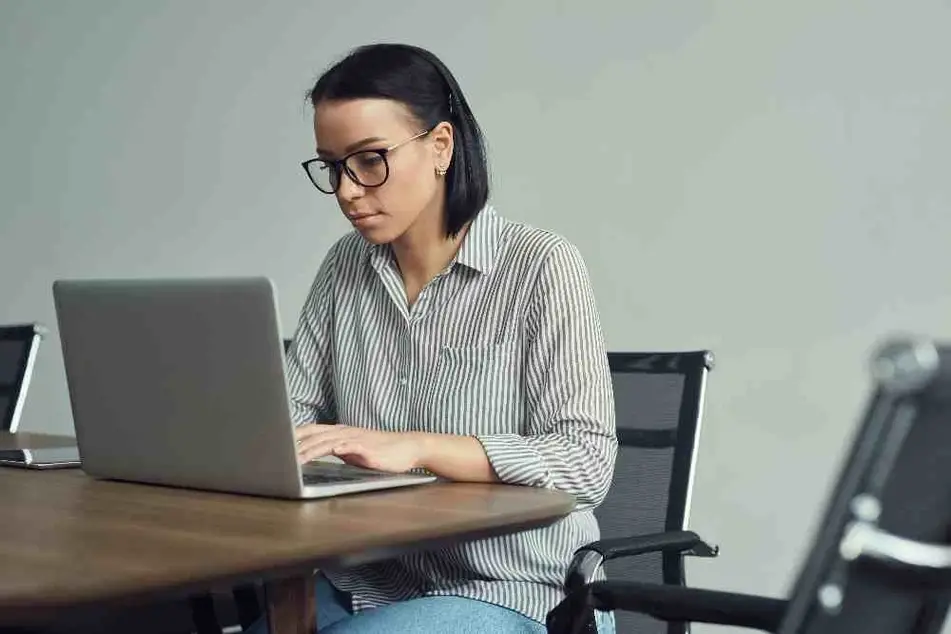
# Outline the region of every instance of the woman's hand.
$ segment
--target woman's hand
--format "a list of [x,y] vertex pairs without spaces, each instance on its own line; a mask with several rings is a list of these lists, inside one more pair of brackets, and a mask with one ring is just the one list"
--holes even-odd
[[401,473],[414,469],[421,468],[448,480],[476,482],[499,482],[498,478],[480,442],[476,437],[418,432],[385,432],[338,424],[315,423],[298,426],[295,431],[299,461],[303,463],[330,455],[338,457],[352,465],[384,471]]
[[421,462],[423,439],[411,432],[387,432],[336,424],[318,424],[301,425],[295,429],[299,462],[303,463],[330,455],[338,457],[347,463],[357,466],[389,472],[402,473],[421,466]]

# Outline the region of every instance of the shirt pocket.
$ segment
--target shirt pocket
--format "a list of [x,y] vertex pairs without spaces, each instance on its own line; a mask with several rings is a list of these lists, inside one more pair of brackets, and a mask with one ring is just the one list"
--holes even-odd
[[511,433],[522,433],[522,358],[520,346],[514,343],[471,347],[445,347],[440,350],[434,365],[433,378],[425,395],[424,409],[428,412],[427,428],[432,432],[468,435]]

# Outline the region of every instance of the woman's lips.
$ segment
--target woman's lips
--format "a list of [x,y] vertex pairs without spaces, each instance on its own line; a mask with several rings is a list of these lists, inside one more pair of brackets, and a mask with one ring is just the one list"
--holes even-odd
[[348,217],[353,225],[359,227],[363,227],[370,226],[378,222],[382,215],[378,213],[374,213],[372,214],[366,214],[352,215]]

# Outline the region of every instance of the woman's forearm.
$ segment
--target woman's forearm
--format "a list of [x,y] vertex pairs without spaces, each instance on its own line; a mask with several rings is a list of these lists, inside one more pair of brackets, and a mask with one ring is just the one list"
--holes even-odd
[[481,443],[475,437],[458,435],[427,433],[417,432],[420,451],[418,459],[418,466],[438,476],[455,481],[480,482],[498,482],[499,480],[489,460]]

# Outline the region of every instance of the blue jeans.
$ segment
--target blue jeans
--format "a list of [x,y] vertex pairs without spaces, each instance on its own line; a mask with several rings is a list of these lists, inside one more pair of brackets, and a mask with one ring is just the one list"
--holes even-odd
[[[353,614],[349,595],[336,589],[320,573],[315,578],[316,617],[319,634],[442,634],[449,632],[456,634],[484,634],[491,632],[510,634],[546,634],[544,625],[510,609],[476,600],[451,596],[425,597],[399,602]],[[614,634],[614,618],[610,613],[598,613],[599,634]],[[262,618],[247,631],[252,634],[268,634],[267,624]]]

